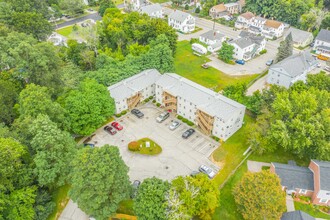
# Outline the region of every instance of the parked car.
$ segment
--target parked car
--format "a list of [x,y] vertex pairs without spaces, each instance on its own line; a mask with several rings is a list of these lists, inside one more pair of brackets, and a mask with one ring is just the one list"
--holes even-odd
[[329,58],[320,54],[320,55],[317,56],[318,59],[322,60],[327,61]]
[[199,168],[199,171],[206,174],[210,179],[214,178],[216,173],[213,171],[213,169],[205,165],[201,165]]
[[123,126],[121,125],[117,122],[112,122],[111,125],[113,127],[119,131],[123,129]]
[[199,171],[192,171],[190,175],[191,176],[193,177],[199,174],[201,172]]
[[112,135],[116,134],[117,133],[115,129],[113,127],[109,126],[105,126],[104,129],[104,130]]
[[89,146],[89,147],[94,148],[96,146],[94,144],[90,143],[84,143],[84,147]]
[[142,118],[144,115],[140,110],[136,109],[132,109],[131,112],[132,114],[139,118]]
[[182,134],[182,136],[185,140],[186,139],[192,135],[195,131],[195,130],[191,128],[187,130]]
[[329,66],[325,66],[323,69],[326,71],[330,72],[330,67]]
[[245,63],[245,61],[243,60],[237,60],[235,61],[237,64],[244,65]]
[[169,127],[170,130],[174,130],[180,126],[181,124],[181,123],[177,121],[173,121]]
[[160,114],[156,119],[156,121],[160,123],[167,119],[170,115],[169,112],[164,112]]
[[89,136],[83,141],[84,144],[87,143],[92,140],[92,138],[96,135],[94,134],[93,134]]
[[204,69],[208,69],[210,66],[207,64],[203,64],[201,65]]
[[272,60],[268,60],[266,63],[267,66],[269,66],[273,64],[273,60],[271,59]]
[[137,192],[138,189],[141,183],[139,180],[134,180],[133,184],[132,185],[133,190],[131,196],[132,199],[136,196]]

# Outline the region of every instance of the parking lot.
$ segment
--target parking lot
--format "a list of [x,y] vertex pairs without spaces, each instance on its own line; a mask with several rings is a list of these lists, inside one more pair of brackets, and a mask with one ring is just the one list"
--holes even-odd
[[[174,113],[162,123],[156,123],[156,118],[163,110],[154,106],[153,104],[147,104],[138,108],[144,113],[144,117],[140,119],[129,113],[117,120],[125,129],[118,131],[116,135],[111,135],[103,130],[103,127],[97,130],[90,143],[94,143],[98,147],[102,146],[106,144],[118,146],[123,159],[129,168],[129,175],[131,180],[142,180],[146,178],[154,176],[166,180],[170,180],[180,175],[188,175],[197,170],[200,165],[206,165],[217,171],[220,169],[208,159],[209,155],[220,145],[212,139],[202,134],[196,129],[195,133],[186,140],[181,137],[183,132],[189,128],[186,124],[182,123],[176,130],[172,131],[168,128],[170,124],[175,118]],[[147,137],[158,143],[162,148],[162,152],[158,155],[151,156],[147,155],[143,155],[129,151],[127,146],[129,142],[143,138]]]

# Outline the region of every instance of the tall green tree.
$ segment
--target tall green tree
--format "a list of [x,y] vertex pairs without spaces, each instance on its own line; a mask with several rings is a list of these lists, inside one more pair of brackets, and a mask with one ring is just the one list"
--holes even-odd
[[115,109],[115,105],[114,101],[110,96],[109,92],[105,86],[99,84],[94,80],[86,79],[79,85],[78,89],[71,91],[64,99],[63,104],[69,115],[69,119],[71,126],[72,131],[76,134],[86,135],[90,134],[95,131],[98,127],[112,115],[114,114]]
[[138,218],[142,220],[147,220],[152,219],[163,220],[167,219],[166,206],[166,195],[171,185],[166,181],[154,177],[145,179],[139,187],[137,195],[134,199],[134,211]]
[[15,112],[14,107],[18,99],[18,90],[15,84],[12,82],[8,80],[1,80],[0,78],[0,106],[2,106],[1,111],[0,118],[0,122],[2,122],[6,124],[7,125],[11,124],[16,116]]
[[98,13],[101,14],[99,15],[103,17],[104,13],[105,13],[106,9],[110,8],[114,8],[116,7],[114,3],[113,4],[112,0],[100,0],[99,3],[99,8]]
[[34,136],[31,142],[31,146],[35,153],[33,159],[35,163],[35,171],[37,175],[39,184],[42,186],[47,186],[51,188],[57,186],[62,186],[68,181],[68,177],[70,169],[69,165],[76,152],[76,144],[75,142],[69,133],[60,130],[55,123],[50,120],[48,116],[43,115],[39,115],[33,123],[31,127],[31,132]]
[[59,3],[60,8],[67,14],[71,15],[72,16],[83,13],[85,4],[84,4],[83,0],[60,0]]
[[218,55],[219,59],[220,59],[226,63],[229,63],[233,58],[234,50],[234,46],[231,45],[226,42],[223,42],[222,45],[221,49],[219,50]]
[[287,35],[284,41],[281,42],[279,47],[278,50],[276,61],[279,62],[292,55],[293,53],[293,42],[292,35],[291,33]]
[[264,219],[280,219],[283,213],[286,209],[285,194],[282,190],[279,177],[274,174],[267,171],[261,171],[263,172],[253,173],[248,172],[244,175],[242,179],[233,190],[233,194],[237,205],[239,210],[245,219],[251,220]]
[[87,213],[94,216],[97,219],[104,220],[108,220],[116,211],[120,202],[128,197],[131,190],[128,174],[128,168],[120,156],[118,148],[113,146],[105,145],[106,146],[95,148],[82,148],[72,162],[71,187],[69,194],[73,201],[78,202],[80,208]]

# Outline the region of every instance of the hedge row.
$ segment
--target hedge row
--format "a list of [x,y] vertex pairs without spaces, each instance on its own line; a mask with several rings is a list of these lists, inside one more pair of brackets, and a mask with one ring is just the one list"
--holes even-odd
[[194,123],[185,118],[180,115],[178,115],[177,118],[182,121],[182,122],[188,124],[186,125],[193,126],[194,124]]
[[126,114],[128,112],[125,110],[120,113],[118,114],[115,114],[116,117],[120,117]]

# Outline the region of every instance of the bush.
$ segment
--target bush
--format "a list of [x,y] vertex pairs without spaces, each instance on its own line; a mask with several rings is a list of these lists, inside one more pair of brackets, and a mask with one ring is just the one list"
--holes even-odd
[[153,100],[152,103],[156,103],[156,100]]
[[220,138],[216,137],[217,136],[212,136],[212,140],[213,139],[218,142],[220,141]]
[[267,53],[267,51],[268,50],[264,49],[262,50],[261,50],[259,54],[261,55]]
[[200,39],[195,38],[191,38],[190,40],[190,44],[196,43],[200,43],[199,40]]
[[159,103],[157,103],[156,106],[159,107],[162,105]]
[[195,9],[195,13],[198,13],[196,14],[200,13],[200,7],[199,6]]
[[195,124],[191,121],[187,121],[187,123],[189,126],[193,126]]
[[185,10],[189,10],[189,5],[187,3],[185,6]]
[[134,141],[132,143],[131,141],[128,145],[128,149],[131,151],[139,151],[140,147],[140,144],[138,142]]
[[125,110],[121,112],[121,116],[127,114],[127,111]]
[[117,114],[114,115],[118,118],[121,117],[121,113],[119,113]]
[[151,96],[150,95],[149,100],[153,99],[153,96]]
[[184,118],[180,115],[179,115],[176,117],[180,120],[182,120]]
[[188,119],[184,118],[183,117],[182,122],[187,123],[188,121]]

